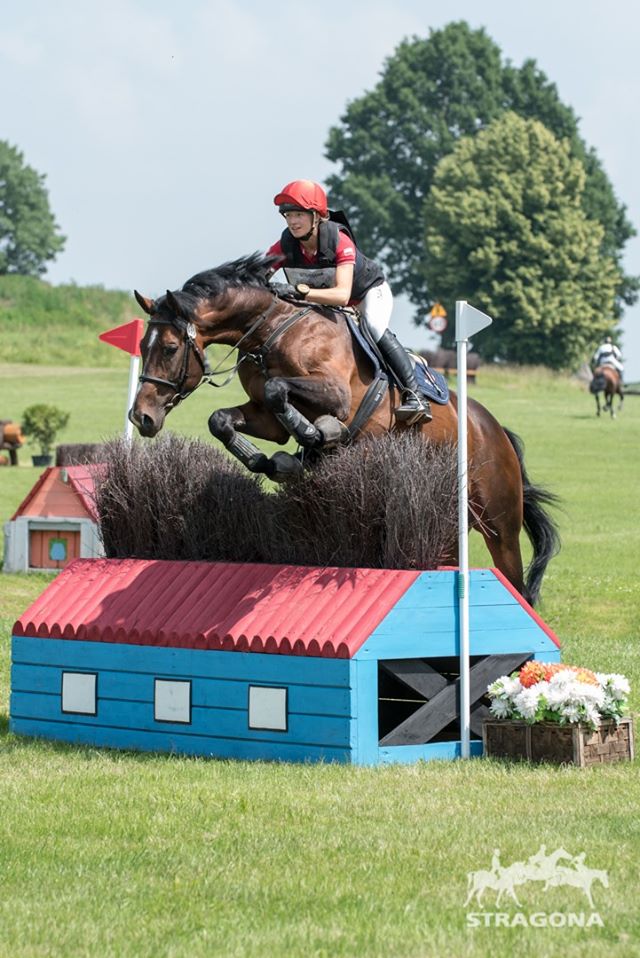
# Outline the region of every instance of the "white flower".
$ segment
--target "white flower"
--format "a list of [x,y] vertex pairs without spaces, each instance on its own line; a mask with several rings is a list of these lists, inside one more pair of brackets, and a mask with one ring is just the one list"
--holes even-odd
[[613,697],[621,700],[630,694],[630,684],[625,676],[618,674],[611,674],[595,673],[598,680],[608,693]]
[[512,710],[511,704],[503,699],[497,698],[491,702],[490,709],[491,713],[498,718],[505,718],[510,717]]
[[574,704],[565,704],[561,710],[561,714],[570,722],[579,722],[580,718],[580,712],[578,706]]
[[587,705],[585,708],[585,713],[584,718],[587,723],[597,727],[600,723],[600,715],[598,709],[594,706]]
[[538,708],[540,696],[539,686],[543,683],[539,683],[529,688],[523,688],[514,698],[514,704],[516,708],[525,720],[534,718]]

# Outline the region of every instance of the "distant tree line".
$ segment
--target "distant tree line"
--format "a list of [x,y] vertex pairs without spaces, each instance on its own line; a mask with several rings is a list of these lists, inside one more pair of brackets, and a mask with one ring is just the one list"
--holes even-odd
[[[473,344],[486,357],[521,362],[542,362],[555,368],[576,365],[604,332],[612,332],[625,307],[637,301],[640,278],[626,274],[622,263],[625,243],[635,232],[594,150],[581,139],[576,115],[532,59],[517,67],[502,58],[501,50],[484,31],[456,21],[424,38],[406,39],[386,62],[377,86],[349,104],[339,123],[329,131],[325,154],[340,170],[328,179],[332,207],[347,210],[363,250],[382,261],[396,293],[405,293],[415,307],[416,322],[425,323],[430,306],[439,299],[452,315],[454,299],[467,299],[491,314],[495,324]],[[450,346],[454,331],[451,323],[442,342]]]

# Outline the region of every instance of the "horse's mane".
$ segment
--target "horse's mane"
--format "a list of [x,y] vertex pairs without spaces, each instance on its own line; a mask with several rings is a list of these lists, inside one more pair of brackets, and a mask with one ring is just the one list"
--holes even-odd
[[217,296],[230,287],[249,286],[260,288],[266,286],[270,275],[274,270],[281,257],[277,256],[267,256],[263,253],[253,253],[249,256],[243,256],[215,268],[205,270],[188,279],[182,288],[183,292],[192,294],[198,297],[204,296]]
[[200,272],[189,279],[183,286],[181,291],[173,294],[180,303],[191,310],[202,297],[214,297],[223,293],[226,289],[247,286],[255,288],[264,288],[267,284],[269,276],[276,268],[281,258],[273,255],[269,256],[258,252],[234,260],[226,262],[216,268]]

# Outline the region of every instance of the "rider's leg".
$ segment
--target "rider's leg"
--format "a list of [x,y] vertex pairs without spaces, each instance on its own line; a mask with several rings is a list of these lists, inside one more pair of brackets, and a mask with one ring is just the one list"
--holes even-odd
[[385,282],[369,290],[359,307],[365,322],[389,367],[399,382],[402,390],[402,403],[395,411],[396,419],[403,421],[411,421],[429,414],[429,406],[421,397],[413,363],[405,349],[388,329],[393,303],[393,298],[389,285]]

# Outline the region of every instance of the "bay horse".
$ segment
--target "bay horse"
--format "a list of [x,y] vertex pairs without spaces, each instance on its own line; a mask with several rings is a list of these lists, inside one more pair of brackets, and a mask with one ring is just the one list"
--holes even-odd
[[597,417],[601,415],[600,393],[604,394],[604,409],[609,412],[612,418],[616,418],[616,412],[614,408],[614,397],[619,396],[618,412],[622,410],[624,395],[620,373],[616,368],[609,364],[605,364],[596,367],[590,385],[590,392],[595,396]]
[[[191,277],[179,291],[170,291],[155,301],[135,292],[136,299],[150,319],[141,344],[143,370],[129,418],[143,437],[153,437],[161,430],[167,413],[197,388],[211,373],[204,350],[212,344],[224,344],[239,355],[230,375],[236,371],[249,400],[237,407],[214,410],[208,422],[210,431],[246,468],[281,481],[302,470],[300,459],[280,450],[269,457],[248,440],[249,436],[283,445],[293,436],[304,451],[326,449],[362,435],[377,435],[406,428],[419,429],[424,437],[436,443],[457,443],[457,398],[452,392],[446,405],[434,405],[432,422],[411,426],[394,422],[395,390],[392,385],[368,420],[355,434],[348,430],[374,376],[372,363],[352,337],[342,313],[278,298],[268,284],[276,259],[256,253]],[[560,546],[557,528],[543,507],[554,502],[556,497],[528,481],[520,439],[499,424],[487,409],[472,399],[468,402],[468,436],[470,527],[482,533],[496,567],[532,605],[537,600],[545,568]],[[519,540],[522,527],[527,533],[534,550],[525,578]]]

